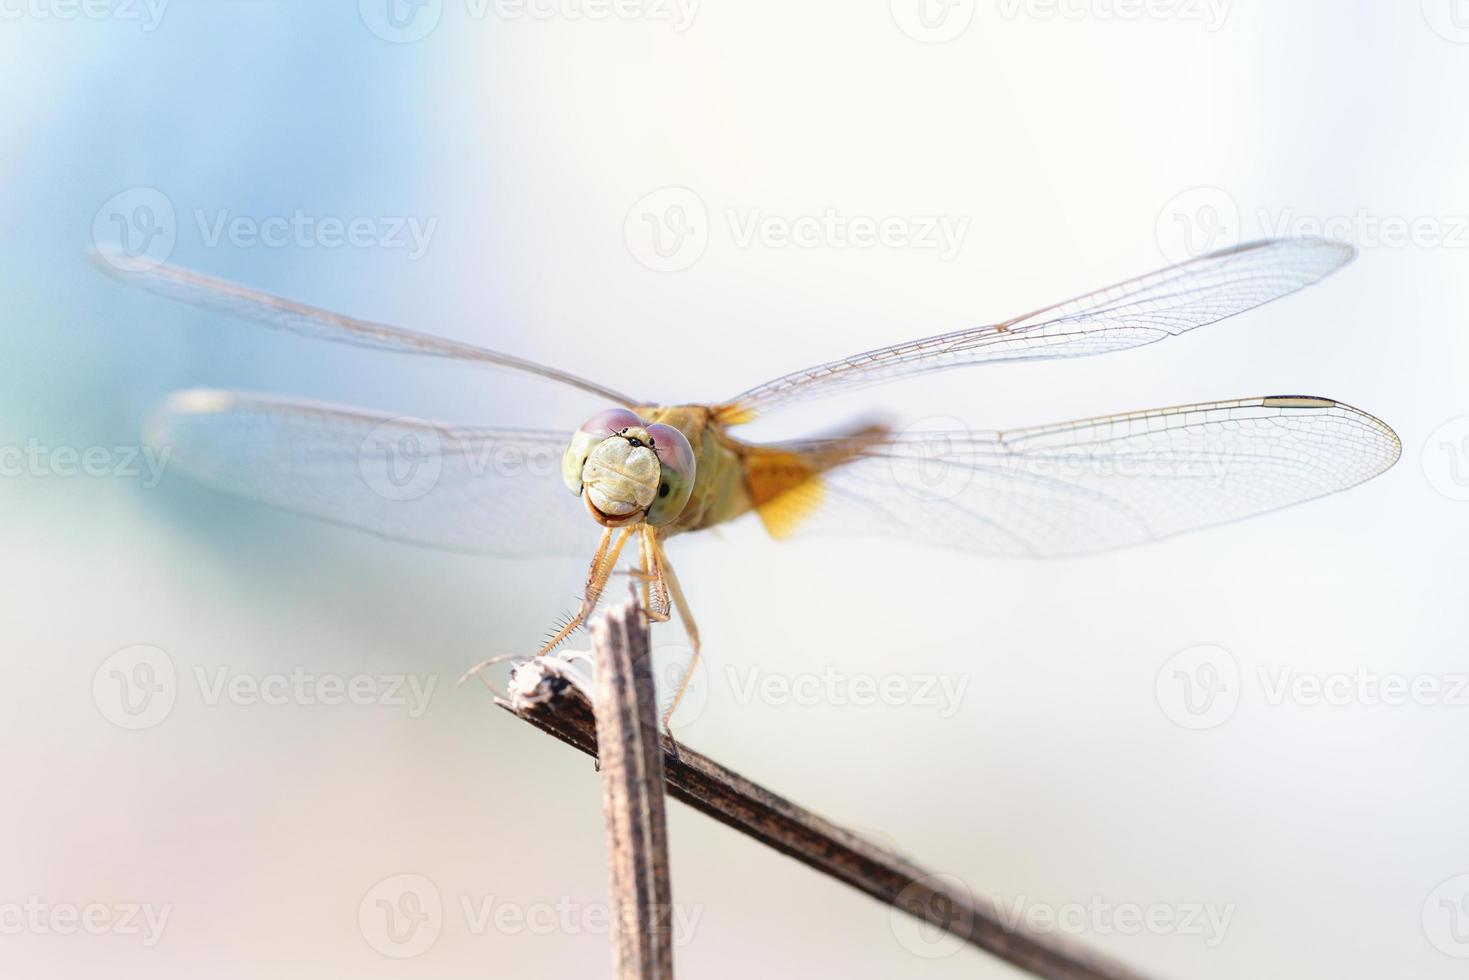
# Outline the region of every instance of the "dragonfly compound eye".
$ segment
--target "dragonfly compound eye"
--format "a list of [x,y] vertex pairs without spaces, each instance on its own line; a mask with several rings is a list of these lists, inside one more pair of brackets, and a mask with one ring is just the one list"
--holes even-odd
[[681,514],[690,497],[696,477],[696,458],[689,442],[680,430],[666,424],[658,423],[647,427],[648,444],[656,448],[660,469],[660,479],[646,517],[648,524],[658,526],[670,523]]

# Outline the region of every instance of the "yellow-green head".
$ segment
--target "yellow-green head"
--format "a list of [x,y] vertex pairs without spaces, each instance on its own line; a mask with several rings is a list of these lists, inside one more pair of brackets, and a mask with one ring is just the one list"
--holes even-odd
[[582,495],[591,516],[606,527],[620,527],[644,521],[657,527],[671,522],[683,511],[693,489],[696,472],[696,459],[687,438],[678,429],[662,423],[647,424],[629,409],[612,409],[594,415],[576,431],[563,457],[563,480],[570,491]]

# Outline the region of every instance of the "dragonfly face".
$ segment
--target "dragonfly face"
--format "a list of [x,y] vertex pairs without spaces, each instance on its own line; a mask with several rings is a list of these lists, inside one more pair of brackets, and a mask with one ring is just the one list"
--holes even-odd
[[680,430],[665,424],[645,424],[637,414],[627,409],[612,409],[594,415],[577,430],[563,456],[562,476],[568,489],[581,495],[592,518],[606,527],[617,528],[644,522],[656,526],[667,524],[680,514],[691,495],[696,475],[696,462],[689,442]]

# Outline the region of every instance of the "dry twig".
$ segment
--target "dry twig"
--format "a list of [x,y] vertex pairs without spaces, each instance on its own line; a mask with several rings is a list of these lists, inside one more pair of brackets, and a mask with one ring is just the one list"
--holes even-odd
[[[789,856],[1033,974],[1051,980],[1147,980],[1144,974],[1058,935],[1031,930],[1023,923],[1006,925],[993,910],[981,908],[968,888],[947,876],[932,875],[903,857],[845,830],[663,735],[660,739],[668,793],[688,805]],[[513,698],[500,704],[542,730],[594,757],[598,755],[597,726],[589,692],[552,658],[538,658],[520,665],[513,679]]]
[[648,630],[638,606],[632,601],[610,609],[593,626],[596,690],[594,702],[609,849],[614,910],[613,955],[617,980],[672,980],[672,911],[664,798],[664,766],[658,730],[659,715],[650,660]]

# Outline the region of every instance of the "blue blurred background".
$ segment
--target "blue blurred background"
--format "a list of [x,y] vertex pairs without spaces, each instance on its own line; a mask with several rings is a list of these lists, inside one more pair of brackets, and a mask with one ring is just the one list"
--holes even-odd
[[[201,2],[95,5],[0,3],[0,213],[4,278],[0,446],[33,448],[45,462],[5,474],[0,619],[9,652],[0,705],[12,790],[0,811],[0,960],[9,976],[592,976],[607,970],[606,875],[598,785],[590,764],[494,708],[484,688],[453,681],[484,656],[528,651],[579,590],[585,559],[502,561],[416,550],[220,496],[176,478],[64,475],[58,448],[121,463],[165,394],[196,385],[284,393],[458,421],[574,428],[598,403],[494,373],[419,363],[272,333],[123,289],[87,265],[85,252],[145,202],[170,233],[169,260],[315,304],[540,359],[658,401],[716,400],[799,365],[1006,316],[1232,241],[1330,224],[1363,247],[1358,262],[1316,289],[1181,340],[1099,360],[984,368],[818,404],[761,435],[828,425],[876,407],[905,422],[945,414],[987,429],[1207,399],[1301,391],[1335,397],[1377,413],[1404,438],[1402,463],[1356,491],[1250,522],[1101,558],[1010,564],[874,539],[777,544],[747,523],[671,551],[703,628],[708,665],[680,736],[756,780],[902,850],[1003,908],[1157,910],[1174,925],[1131,929],[1089,912],[1064,931],[1166,976],[1460,977],[1469,948],[1469,793],[1460,774],[1469,706],[1446,695],[1390,705],[1354,689],[1340,705],[1271,694],[1270,679],[1395,675],[1452,688],[1464,675],[1469,455],[1465,314],[1469,200],[1460,96],[1469,76],[1469,21],[1454,4],[1203,3],[987,2],[595,4]],[[676,900],[690,917],[678,964],[689,975],[1008,976],[1010,969],[893,921],[885,909],[677,806],[672,826]],[[786,221],[833,211],[852,218],[943,216],[966,229],[954,249],[742,243],[738,230],[754,213]],[[742,695],[748,681],[832,674],[847,679],[941,680],[962,693],[952,705]],[[373,240],[334,248],[301,233],[277,247],[208,235],[226,217],[255,224],[296,215],[422,229],[421,249]],[[1194,730],[1164,687],[1174,656],[1206,645],[1232,675],[1237,706]],[[670,187],[693,192],[708,238],[661,270],[637,232],[644,202]],[[365,704],[250,697],[247,684],[294,673],[375,684]],[[141,661],[173,679],[152,715],[120,716],[111,681]],[[167,923],[149,936],[124,927],[121,908],[141,902]],[[390,679],[431,694],[416,708],[384,693]],[[687,651],[674,623],[656,637],[668,663]],[[1191,908],[1226,917],[1220,931],[1182,926]],[[96,907],[96,931],[66,927],[68,912]]]

